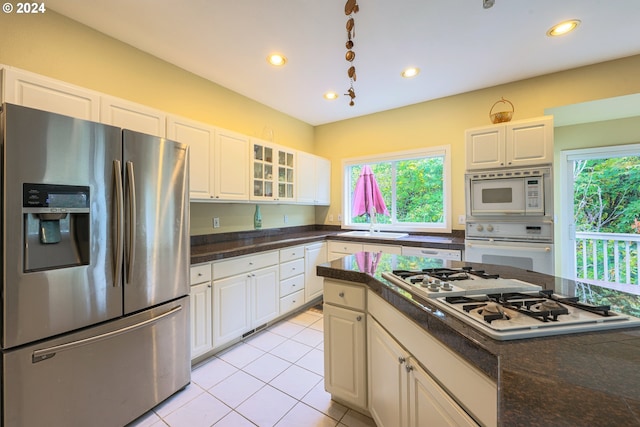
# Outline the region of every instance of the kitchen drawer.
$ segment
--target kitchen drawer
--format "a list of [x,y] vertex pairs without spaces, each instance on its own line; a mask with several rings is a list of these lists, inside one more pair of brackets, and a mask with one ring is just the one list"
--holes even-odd
[[208,264],[203,264],[199,265],[191,266],[190,271],[190,284],[194,285],[209,281],[211,280],[211,263],[206,263]]
[[279,250],[280,258],[281,263],[297,259],[304,258],[304,246],[294,246],[292,247],[286,248]]
[[332,241],[328,241],[328,252],[334,252],[347,254],[351,254],[363,251],[363,244],[354,242]]
[[305,285],[304,281],[305,279],[304,274],[300,274],[300,275],[289,278],[280,282],[280,296],[283,297],[297,291],[304,289]]
[[365,311],[365,288],[360,286],[347,284],[346,282],[342,282],[324,279],[324,302],[332,304],[346,307],[361,311]]
[[294,293],[284,297],[280,298],[280,315],[294,310],[298,308],[304,304],[304,290],[301,290]]
[[213,280],[218,279],[247,272],[254,271],[254,270],[278,264],[279,262],[279,255],[278,251],[272,251],[248,256],[236,257],[214,263],[213,266]]
[[289,278],[294,276],[300,274],[304,273],[304,259],[299,259],[287,262],[280,264],[280,278],[281,280]]

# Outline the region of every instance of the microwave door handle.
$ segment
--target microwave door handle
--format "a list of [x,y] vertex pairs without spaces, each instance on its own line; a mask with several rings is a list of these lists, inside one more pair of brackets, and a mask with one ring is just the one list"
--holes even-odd
[[133,162],[127,160],[126,164],[127,170],[127,177],[129,213],[128,234],[128,246],[129,250],[128,254],[127,271],[127,279],[126,283],[131,283],[133,266],[135,261],[135,244],[136,222],[136,202],[134,170]]
[[113,273],[114,281],[114,287],[120,287],[122,278],[123,251],[124,232],[123,221],[124,223],[123,190],[122,173],[121,162],[118,160],[113,160],[113,172],[115,180],[115,205],[116,203],[114,238],[115,236],[114,265],[114,269]]

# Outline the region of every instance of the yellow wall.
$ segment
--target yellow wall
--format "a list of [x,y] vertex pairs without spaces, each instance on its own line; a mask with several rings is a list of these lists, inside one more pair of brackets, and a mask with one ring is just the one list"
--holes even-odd
[[[494,102],[503,97],[511,101],[515,106],[514,120],[542,116],[547,108],[636,93],[640,92],[640,55],[627,58],[471,92],[371,115],[316,127],[315,132],[316,154],[332,159],[332,171],[331,206],[325,217],[318,217],[317,221],[328,223],[328,215],[333,215],[335,221],[342,208],[341,196],[342,186],[340,159],[392,151],[396,151],[448,144],[452,146],[453,229],[465,229],[456,223],[458,215],[464,214],[464,130],[473,127],[490,125],[489,111]],[[581,142],[556,141],[555,154],[562,150]]]
[[[313,153],[314,130],[312,126],[247,98],[80,24],[49,10],[43,15],[0,14],[0,64],[9,65],[80,86],[126,99],[171,113],[239,132],[250,136],[263,137],[265,128],[272,129],[274,143]],[[192,231],[193,235],[253,229],[254,204],[192,204]],[[263,209],[264,228],[315,224],[315,210],[313,206],[271,205]],[[220,217],[221,228],[213,230],[211,221],[214,216]],[[290,220],[285,224],[283,218],[285,212]]]
[[[0,14],[0,63],[24,69],[181,115],[253,136],[262,136],[265,127],[273,129],[275,143],[315,153],[332,160],[331,206],[314,208],[305,206],[265,205],[263,216],[265,228],[283,226],[285,212],[289,217],[288,226],[314,223],[339,224],[327,221],[330,214],[336,218],[341,211],[341,162],[343,158],[447,144],[452,146],[453,172],[453,219],[464,213],[464,129],[490,124],[488,112],[494,102],[504,96],[515,104],[514,120],[540,116],[548,108],[640,92],[640,55],[426,102],[372,115],[314,127],[262,105],[68,19],[49,10],[45,15],[25,16]],[[233,231],[253,228],[254,204],[192,204],[193,234],[212,233],[211,218],[220,216],[222,227],[215,232]],[[577,142],[565,143],[562,138],[556,145],[556,157],[565,144],[581,144]],[[453,229],[464,228],[453,221]]]

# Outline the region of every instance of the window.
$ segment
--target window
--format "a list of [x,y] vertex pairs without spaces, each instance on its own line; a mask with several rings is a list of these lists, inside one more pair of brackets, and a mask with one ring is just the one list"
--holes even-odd
[[[377,229],[393,231],[451,232],[450,213],[450,146],[445,146],[413,151],[390,153],[377,156],[348,159],[343,161],[343,214],[345,228],[368,229],[372,223]],[[389,214],[388,216],[379,211],[371,215],[363,211],[363,202],[354,200],[356,186],[365,166],[370,167]]]

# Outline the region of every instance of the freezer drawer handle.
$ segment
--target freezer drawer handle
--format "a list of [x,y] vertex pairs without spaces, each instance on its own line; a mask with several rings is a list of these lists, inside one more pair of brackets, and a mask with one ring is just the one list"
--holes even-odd
[[155,317],[133,325],[96,336],[56,346],[34,351],[32,355],[32,363],[40,362],[52,358],[59,352],[68,350],[91,344],[107,339],[142,328],[159,321],[165,318],[177,313],[182,310],[182,304],[168,311]]

